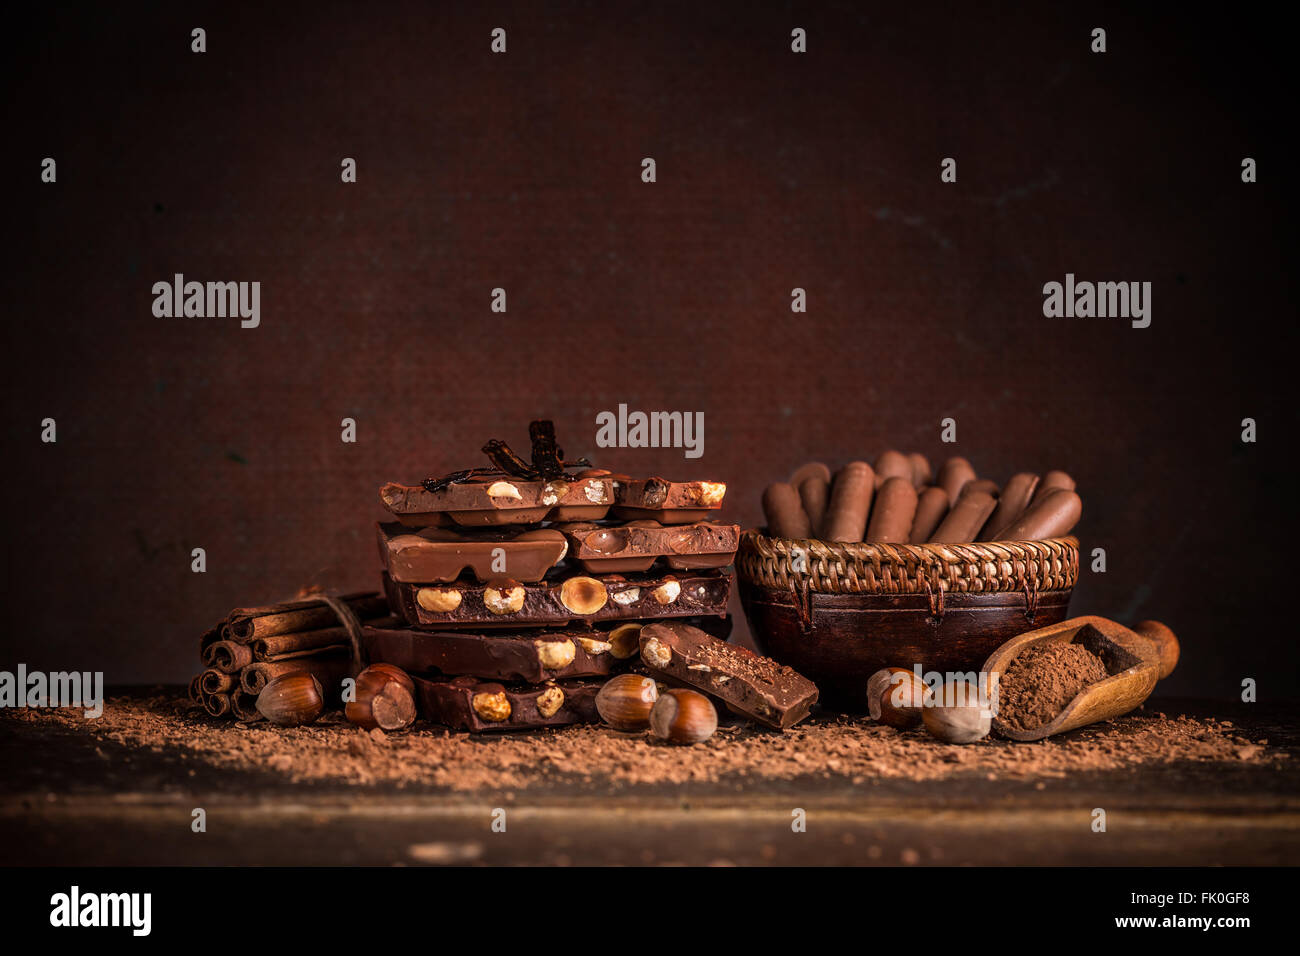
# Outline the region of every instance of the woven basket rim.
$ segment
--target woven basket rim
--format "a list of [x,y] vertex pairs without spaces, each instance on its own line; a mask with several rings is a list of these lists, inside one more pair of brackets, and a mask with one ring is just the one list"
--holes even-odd
[[829,550],[843,550],[849,553],[873,554],[878,552],[899,551],[926,551],[939,554],[952,549],[981,548],[1048,544],[1077,549],[1079,545],[1079,539],[1073,535],[1036,539],[1013,539],[990,541],[951,543],[886,544],[859,542],[838,542],[812,538],[806,539],[784,538],[767,534],[762,528],[749,528],[741,531],[742,546],[746,539],[760,539],[772,542],[787,542],[797,545],[801,543],[819,545]]
[[736,558],[736,572],[743,583],[816,593],[929,594],[940,592],[1030,592],[1070,589],[1077,583],[1079,542],[1073,535],[1034,540],[956,543],[886,544],[769,537],[762,529],[750,528],[742,533]]

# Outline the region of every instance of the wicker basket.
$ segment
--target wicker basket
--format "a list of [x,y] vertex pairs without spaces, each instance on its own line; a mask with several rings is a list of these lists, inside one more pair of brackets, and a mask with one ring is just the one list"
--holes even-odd
[[904,545],[830,542],[769,537],[757,529],[743,533],[736,561],[741,600],[756,642],[764,652],[806,674],[822,688],[824,698],[844,706],[861,707],[867,678],[883,666],[921,667],[925,670],[964,672],[976,670],[994,649],[1018,633],[1064,620],[1078,573],[1078,540],[1073,537],[1023,541]]

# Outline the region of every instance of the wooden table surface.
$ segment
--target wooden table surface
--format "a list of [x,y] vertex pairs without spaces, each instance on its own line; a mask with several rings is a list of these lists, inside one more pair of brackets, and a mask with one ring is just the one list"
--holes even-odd
[[[1296,709],[1159,698],[1151,703],[1170,713],[1230,718],[1245,737],[1268,739],[1270,762],[1176,761],[1132,769],[1006,777],[984,774],[925,781],[811,774],[802,778],[757,781],[740,779],[628,785],[599,777],[508,791],[322,781],[296,783],[274,769],[231,771],[174,748],[116,745],[67,724],[0,715],[0,853],[7,864],[419,864],[423,863],[554,864],[1011,864],[1180,865],[1293,863],[1300,852],[1300,771],[1296,764]],[[196,806],[206,811],[207,832],[195,835],[189,826]],[[793,807],[806,811],[806,832],[791,830]],[[506,809],[506,832],[492,831],[493,810]],[[1107,831],[1093,832],[1094,809],[1106,809]]]

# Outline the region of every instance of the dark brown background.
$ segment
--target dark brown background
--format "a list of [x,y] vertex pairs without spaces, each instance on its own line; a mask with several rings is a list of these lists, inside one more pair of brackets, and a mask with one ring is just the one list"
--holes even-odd
[[[1169,622],[1186,649],[1167,690],[1228,697],[1251,675],[1271,697],[1296,670],[1283,563],[1295,493],[1281,456],[1294,424],[1285,365],[1295,313],[1280,127],[1273,30],[1180,13],[1175,24],[1104,7],[963,13],[911,4],[870,12],[848,2],[817,7],[650,3],[616,14],[600,3],[445,11],[416,4],[258,10],[120,8],[53,13],[7,32],[6,470],[10,481],[0,665],[104,670],[110,683],[187,678],[199,632],[235,605],[275,599],[305,584],[371,586],[378,484],[474,465],[487,437],[525,443],[528,419],[553,416],[567,451],[625,471],[727,480],[727,518],[757,524],[760,488],[808,458],[872,458],[886,446],[963,455],[1000,481],[1015,469],[1069,469],[1085,495],[1084,548],[1106,547],[1110,572],[1084,575],[1073,611]],[[618,405],[705,412],[705,455],[594,448],[594,415]],[[1135,331],[1123,319],[1044,319],[1041,286],[1069,272],[1085,279],[1153,281],[1153,326]],[[179,272],[196,279],[262,281],[262,327],[243,331],[233,319],[154,319],[150,286]],[[958,446],[939,445],[939,420],[958,419]],[[1089,30],[1108,28],[1110,53],[1089,54]],[[1243,416],[1259,419],[1259,445],[1238,441]],[[808,29],[810,53],[789,52],[791,27]],[[489,54],[492,27],[509,30],[509,53]],[[1258,159],[1261,182],[1241,184],[1240,159]],[[943,156],[958,158],[959,183],[939,183]],[[42,157],[58,159],[58,185],[38,181]],[[208,53],[189,53],[191,27],[208,29]],[[808,289],[808,315],[789,312],[792,287]],[[357,158],[359,183],[339,183],[342,157]],[[207,548],[208,573],[190,573],[190,548]],[[509,313],[488,311],[494,286],[508,289]],[[58,419],[58,444],[38,441],[43,417]],[[358,420],[358,444],[339,442],[342,417]],[[643,156],[658,160],[658,183],[639,181]]]

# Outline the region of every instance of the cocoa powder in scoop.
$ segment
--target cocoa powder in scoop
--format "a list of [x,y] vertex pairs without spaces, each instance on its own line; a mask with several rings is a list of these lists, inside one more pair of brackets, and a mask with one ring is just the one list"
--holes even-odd
[[1029,731],[1042,726],[1058,716],[1068,703],[1086,686],[1106,678],[1108,674],[1103,660],[1079,643],[1052,643],[1032,646],[1016,657],[1001,678],[998,687],[998,718],[1004,724],[1016,730]]

